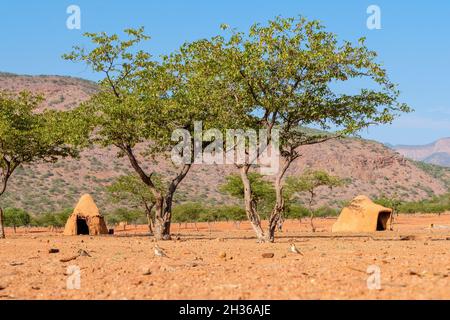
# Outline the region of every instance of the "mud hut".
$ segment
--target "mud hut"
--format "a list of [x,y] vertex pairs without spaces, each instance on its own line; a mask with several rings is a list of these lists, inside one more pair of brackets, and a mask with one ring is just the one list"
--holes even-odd
[[97,235],[108,234],[108,230],[104,219],[100,212],[93,199],[90,195],[83,195],[76,206],[73,213],[69,218],[67,222],[65,227],[64,234],[69,236],[74,235]]
[[367,197],[365,196],[358,196],[351,202],[349,206],[343,209],[337,221],[332,228],[332,232],[351,232],[358,233],[369,232],[386,231],[391,221],[393,210],[376,204]]

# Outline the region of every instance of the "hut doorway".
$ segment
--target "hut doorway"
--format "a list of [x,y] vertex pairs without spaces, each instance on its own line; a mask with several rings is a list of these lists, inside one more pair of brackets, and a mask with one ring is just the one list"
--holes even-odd
[[378,218],[377,227],[377,231],[386,231],[387,229],[388,222],[391,217],[391,213],[389,212],[380,212]]
[[83,219],[77,218],[77,235],[89,235],[89,228],[85,219]]

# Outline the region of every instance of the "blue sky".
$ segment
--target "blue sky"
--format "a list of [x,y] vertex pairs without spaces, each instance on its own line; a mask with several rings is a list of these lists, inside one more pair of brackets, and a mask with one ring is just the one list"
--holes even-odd
[[[83,43],[82,33],[102,31],[120,33],[124,28],[144,26],[152,39],[145,48],[155,55],[169,52],[179,47],[183,42],[211,36],[220,32],[219,25],[224,22],[243,31],[255,22],[264,22],[277,15],[290,16],[301,14],[311,19],[319,19],[327,26],[328,30],[337,33],[341,39],[355,41],[362,36],[367,37],[367,45],[378,52],[381,61],[388,70],[392,80],[398,84],[402,93],[401,99],[412,106],[417,112],[402,117],[391,126],[372,128],[362,133],[363,137],[395,144],[424,144],[450,135],[450,4],[448,0],[422,1],[349,0],[343,1],[321,0],[237,0],[218,1],[204,0],[140,0],[115,1],[107,0],[48,0],[44,1],[0,0],[0,71],[4,71],[22,74],[50,74],[67,75],[97,80],[84,66],[71,63],[61,60],[61,54],[70,50],[71,46]],[[369,30],[366,26],[368,5],[377,4],[381,10],[382,30]],[[73,4],[81,7],[81,30],[66,29],[67,7]]]

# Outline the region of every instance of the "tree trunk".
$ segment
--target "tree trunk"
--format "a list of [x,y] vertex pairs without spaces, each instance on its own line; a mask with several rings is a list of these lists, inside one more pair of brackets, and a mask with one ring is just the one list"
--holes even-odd
[[310,223],[311,229],[314,234],[316,231],[316,229],[313,222],[314,218],[314,214],[312,210],[311,209]]
[[4,239],[5,237],[4,227],[3,210],[4,209],[0,208],[0,239]]
[[[154,232],[155,238],[162,241],[167,240],[171,240],[170,232],[171,212],[171,199],[165,199],[162,197],[158,199],[155,207],[156,211],[155,219]],[[170,201],[170,206],[168,209],[165,202]]]
[[172,214],[172,208],[173,196],[179,185],[184,179],[190,170],[192,164],[185,164],[182,169],[178,174],[171,182],[166,197],[163,196],[152,181],[152,176],[145,173],[135,156],[130,145],[119,145],[118,147],[122,149],[127,155],[132,166],[145,184],[149,187],[156,199],[155,212],[156,210],[154,232],[157,240],[170,240],[170,226]]
[[154,203],[153,203],[149,205],[145,199],[143,197],[142,202],[146,210],[146,214],[148,227],[150,235],[153,235],[153,230],[152,225],[153,223],[152,212],[154,205]]
[[282,222],[283,216],[285,209],[285,200],[283,194],[283,180],[286,173],[289,167],[292,163],[297,157],[295,154],[294,155],[290,155],[290,157],[286,159],[284,164],[278,174],[276,178],[275,183],[276,202],[274,208],[271,213],[269,220],[269,226],[267,238],[267,241],[271,242],[275,242],[275,233],[277,228],[282,229]]
[[266,242],[267,240],[264,232],[261,225],[261,220],[256,208],[255,202],[254,202],[252,194],[250,181],[248,177],[249,166],[244,166],[240,168],[241,178],[244,188],[244,196],[245,208],[247,216],[256,234],[257,238],[259,242]]
[[314,213],[313,206],[315,194],[313,190],[311,191],[310,192],[309,206],[310,214],[310,225],[313,233],[317,232],[313,222],[314,218]]
[[269,220],[269,226],[267,238],[267,241],[271,242],[275,242],[275,233],[284,212],[285,206],[285,202],[283,197],[283,193],[282,180],[283,176],[279,175],[275,181],[276,203],[274,208],[271,213]]
[[147,213],[146,215],[147,217],[148,227],[150,235],[153,235],[152,220],[151,213]]

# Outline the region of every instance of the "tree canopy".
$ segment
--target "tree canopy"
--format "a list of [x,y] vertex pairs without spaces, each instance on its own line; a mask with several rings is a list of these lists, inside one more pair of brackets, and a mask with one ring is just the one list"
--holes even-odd
[[[26,92],[16,94],[8,92],[0,92],[0,197],[4,194],[9,180],[16,169],[23,165],[39,162],[55,162],[62,157],[76,157],[80,149],[87,144],[87,138],[90,131],[90,124],[81,117],[80,110],[70,111],[60,111],[50,110],[38,111],[43,100],[42,96]],[[2,211],[0,207],[0,238],[4,237],[2,222]]]
[[[284,209],[283,180],[290,165],[301,155],[298,148],[303,145],[319,143],[335,138],[354,134],[371,125],[390,124],[400,113],[412,111],[407,105],[398,101],[399,93],[396,85],[390,81],[387,72],[377,60],[377,53],[367,48],[363,37],[355,44],[348,41],[340,41],[336,35],[328,31],[317,21],[309,21],[303,17],[293,18],[278,17],[263,24],[254,24],[247,33],[232,29],[225,25],[221,26],[228,34],[201,41],[201,50],[195,51],[195,57],[214,75],[208,85],[211,105],[223,104],[220,117],[224,127],[247,129],[266,129],[270,138],[273,130],[279,130],[279,145],[282,161],[275,180],[276,200],[271,219],[268,238],[273,241],[274,227],[278,222]],[[267,238],[260,226],[259,214],[252,206],[252,193],[248,178],[249,168],[255,164],[251,158],[247,163],[239,166],[244,185],[246,209],[261,242]],[[305,128],[317,128],[332,132],[305,130]]]

